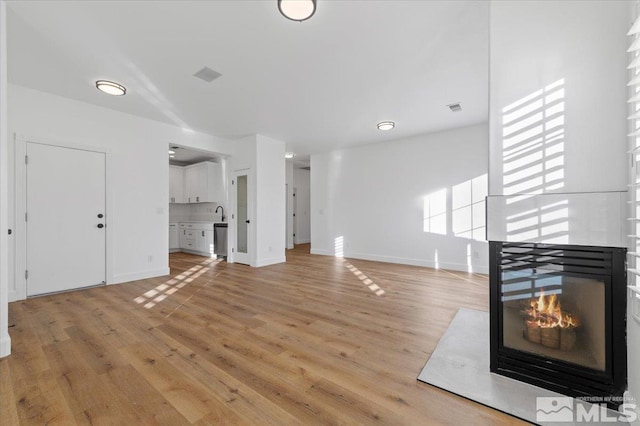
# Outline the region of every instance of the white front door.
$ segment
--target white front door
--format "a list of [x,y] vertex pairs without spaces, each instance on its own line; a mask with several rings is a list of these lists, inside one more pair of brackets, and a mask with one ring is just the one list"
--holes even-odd
[[27,157],[26,176],[26,228],[27,246],[26,255],[27,277],[27,295],[30,296],[104,284],[106,279],[106,256],[105,157],[103,153],[28,142],[26,146]]
[[233,217],[236,232],[235,245],[234,262],[250,265],[251,241],[252,243],[251,232],[251,218],[250,193],[249,170],[234,172],[232,180],[232,186],[235,196],[235,213]]

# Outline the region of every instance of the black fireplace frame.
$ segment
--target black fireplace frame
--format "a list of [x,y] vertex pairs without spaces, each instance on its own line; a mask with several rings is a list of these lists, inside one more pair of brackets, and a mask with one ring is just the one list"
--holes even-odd
[[[489,241],[490,290],[490,371],[572,397],[601,397],[612,408],[618,408],[627,385],[626,308],[626,248],[621,248],[532,243],[517,243]],[[503,313],[501,298],[502,271],[515,261],[528,264],[532,268],[538,267],[555,270],[564,274],[577,276],[592,273],[605,279],[606,350],[606,367],[604,372],[563,361],[545,357],[503,346]]]

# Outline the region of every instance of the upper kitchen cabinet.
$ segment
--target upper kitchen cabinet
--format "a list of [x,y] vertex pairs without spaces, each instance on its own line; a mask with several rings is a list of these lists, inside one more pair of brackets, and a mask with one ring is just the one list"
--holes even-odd
[[185,203],[184,188],[184,172],[183,167],[170,165],[169,168],[170,192],[170,203]]
[[189,203],[215,202],[219,202],[223,200],[222,169],[220,163],[206,162],[203,162],[184,167],[184,202]]

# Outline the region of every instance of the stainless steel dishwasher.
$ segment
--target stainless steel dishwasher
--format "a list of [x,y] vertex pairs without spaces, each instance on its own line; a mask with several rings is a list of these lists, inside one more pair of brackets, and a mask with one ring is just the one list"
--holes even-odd
[[214,223],[214,254],[217,256],[222,256],[227,257],[227,237],[228,223]]

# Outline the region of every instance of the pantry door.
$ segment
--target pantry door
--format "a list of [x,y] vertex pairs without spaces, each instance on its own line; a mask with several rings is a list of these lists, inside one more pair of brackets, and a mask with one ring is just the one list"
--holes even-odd
[[106,153],[27,142],[26,147],[26,270],[27,296],[39,295],[104,284],[106,280],[106,175]]
[[235,238],[235,245],[234,262],[249,265],[251,264],[252,250],[252,235],[251,220],[252,214],[250,178],[250,170],[234,171],[232,179],[232,187],[234,192],[235,204],[235,211],[232,216],[232,220],[235,226],[236,233]]

